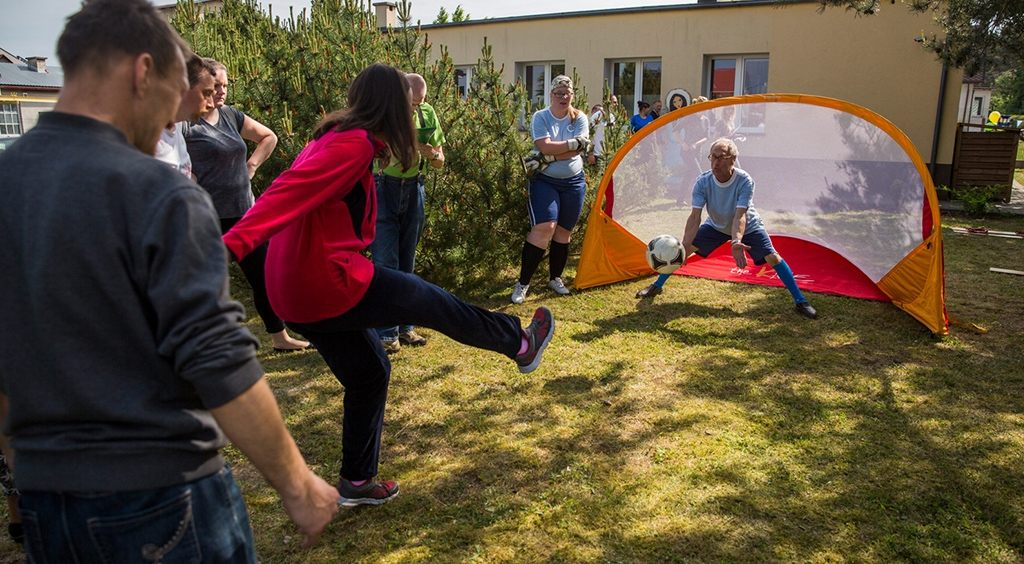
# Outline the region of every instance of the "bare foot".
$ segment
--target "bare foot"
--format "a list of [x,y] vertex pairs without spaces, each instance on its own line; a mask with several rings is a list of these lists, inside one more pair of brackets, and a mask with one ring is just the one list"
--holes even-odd
[[271,334],[274,349],[280,351],[294,351],[303,350],[309,347],[310,343],[306,341],[293,338],[287,334],[286,330],[279,331],[281,332]]

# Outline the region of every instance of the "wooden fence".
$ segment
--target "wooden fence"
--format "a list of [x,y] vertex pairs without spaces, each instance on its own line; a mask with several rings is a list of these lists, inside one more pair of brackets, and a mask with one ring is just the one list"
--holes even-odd
[[1015,168],[1024,168],[1024,162],[1016,159],[1018,146],[1021,136],[1021,129],[995,126],[984,126],[960,123],[957,131],[954,150],[951,184],[951,189],[966,186],[1002,186],[1006,187],[995,196],[1004,202],[1009,201],[1013,184]]

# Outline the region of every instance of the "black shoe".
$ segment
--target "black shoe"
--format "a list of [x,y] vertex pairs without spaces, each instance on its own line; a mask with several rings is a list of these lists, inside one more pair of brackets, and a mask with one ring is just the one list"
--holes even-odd
[[807,302],[796,303],[795,308],[797,312],[806,317],[812,319],[816,319],[818,315],[815,309]]
[[8,528],[9,536],[15,543],[20,544],[24,544],[24,532],[22,523],[9,523]]
[[659,287],[652,283],[652,284],[641,290],[636,293],[636,298],[641,299],[648,297],[654,297],[661,294],[664,291]]

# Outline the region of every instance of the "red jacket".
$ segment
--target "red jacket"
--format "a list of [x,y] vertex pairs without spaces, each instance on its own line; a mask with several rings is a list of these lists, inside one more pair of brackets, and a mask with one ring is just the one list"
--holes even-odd
[[372,242],[375,231],[376,207],[375,189],[371,166],[374,155],[385,146],[364,130],[351,130],[342,132],[329,132],[306,146],[289,169],[280,175],[247,213],[222,239],[236,258],[241,259],[265,241],[270,241],[265,271],[268,296],[275,313],[285,321],[307,323],[336,317],[349,310],[362,299],[372,279],[374,265],[359,253]]

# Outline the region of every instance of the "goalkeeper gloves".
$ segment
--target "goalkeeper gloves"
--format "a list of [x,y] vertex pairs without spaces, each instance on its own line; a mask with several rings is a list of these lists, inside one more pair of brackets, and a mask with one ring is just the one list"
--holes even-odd
[[586,137],[580,136],[567,141],[568,146],[568,150],[577,152],[582,155],[586,155],[593,151],[593,143]]
[[527,176],[532,178],[545,169],[553,162],[556,160],[554,155],[544,155],[534,148],[524,160]]

